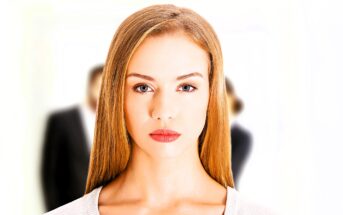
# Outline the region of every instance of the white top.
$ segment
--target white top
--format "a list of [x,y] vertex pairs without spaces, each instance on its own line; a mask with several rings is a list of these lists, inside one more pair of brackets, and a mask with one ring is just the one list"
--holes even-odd
[[[100,187],[95,189],[91,192],[78,199],[71,202],[58,208],[47,213],[44,215],[73,215],[77,214],[78,215],[99,215],[98,202],[99,195],[102,187]],[[227,187],[227,194],[226,207],[223,215],[276,215],[265,208],[259,206],[242,199],[238,192],[231,187]]]

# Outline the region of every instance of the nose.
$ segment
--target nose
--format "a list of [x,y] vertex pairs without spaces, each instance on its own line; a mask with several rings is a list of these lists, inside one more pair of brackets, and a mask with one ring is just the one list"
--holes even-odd
[[154,120],[158,120],[164,122],[162,123],[166,123],[170,120],[175,118],[176,112],[176,103],[175,99],[173,99],[171,95],[167,95],[166,93],[159,92],[154,95],[151,111],[151,116]]

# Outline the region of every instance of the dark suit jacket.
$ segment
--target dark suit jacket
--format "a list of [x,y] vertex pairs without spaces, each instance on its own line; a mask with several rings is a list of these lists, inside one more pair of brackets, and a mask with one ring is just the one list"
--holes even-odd
[[45,133],[41,169],[41,176],[46,206],[46,210],[51,210],[67,203],[80,197],[84,194],[89,162],[89,151],[86,137],[81,118],[80,112],[78,107],[73,107],[73,108],[51,114],[48,119]]
[[234,124],[231,128],[231,139],[232,161],[232,170],[236,188],[238,188],[239,178],[245,163],[248,157],[251,150],[252,145],[252,141],[251,134],[240,126],[236,124]]

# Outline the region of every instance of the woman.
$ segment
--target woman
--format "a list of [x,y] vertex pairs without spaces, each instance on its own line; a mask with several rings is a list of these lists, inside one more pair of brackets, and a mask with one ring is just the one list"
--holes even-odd
[[230,165],[230,149],[227,105],[220,44],[211,26],[201,17],[193,11],[171,5],[155,5],[141,10],[128,17],[119,27],[111,44],[105,67],[97,115],[96,127],[85,196],[55,210],[51,214],[182,214],[244,214],[267,214],[255,212],[261,209],[244,203],[233,189],[234,185]]

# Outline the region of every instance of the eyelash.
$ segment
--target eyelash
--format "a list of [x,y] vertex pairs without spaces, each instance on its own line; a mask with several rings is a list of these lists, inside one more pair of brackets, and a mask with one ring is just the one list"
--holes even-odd
[[[137,90],[140,86],[141,87],[144,86],[149,87],[147,84],[138,84],[134,86],[133,89],[135,92],[143,94],[149,92],[151,91],[141,92]],[[196,90],[198,89],[192,85],[188,84],[183,84],[178,87],[191,86],[189,87],[194,88],[190,91],[183,91],[186,92],[191,93],[195,91]]]

